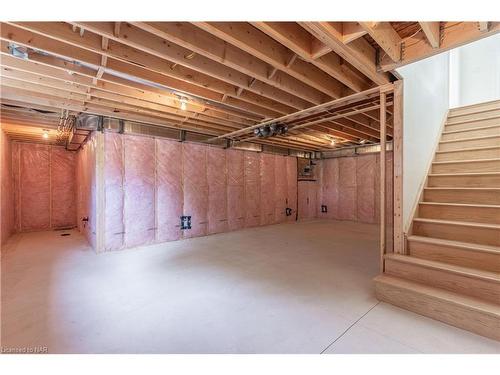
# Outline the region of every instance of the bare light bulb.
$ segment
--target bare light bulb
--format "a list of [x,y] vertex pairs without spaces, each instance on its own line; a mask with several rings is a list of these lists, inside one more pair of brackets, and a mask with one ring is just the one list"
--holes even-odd
[[330,142],[330,143],[332,146],[336,144],[336,140],[332,138]]
[[181,99],[180,104],[181,102],[180,109],[184,111],[187,109],[187,104],[185,99]]
[[48,131],[46,130],[44,130],[42,136],[44,139],[48,139],[49,137]]

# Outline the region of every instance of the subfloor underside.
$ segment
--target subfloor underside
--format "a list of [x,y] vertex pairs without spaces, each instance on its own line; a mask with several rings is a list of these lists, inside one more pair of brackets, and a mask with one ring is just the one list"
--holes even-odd
[[372,280],[378,273],[378,227],[374,225],[324,220],[275,225],[97,255],[92,251],[79,233],[72,231],[69,237],[55,231],[24,234],[13,236],[2,250],[2,348],[47,347],[50,353],[416,353],[500,353],[499,343],[377,301],[374,294]]

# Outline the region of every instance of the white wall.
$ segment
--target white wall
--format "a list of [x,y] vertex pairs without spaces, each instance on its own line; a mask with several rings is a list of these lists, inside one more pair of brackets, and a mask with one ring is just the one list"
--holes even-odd
[[500,99],[500,34],[497,34],[450,51],[450,108],[459,107],[494,100]]
[[403,216],[406,229],[409,225],[413,208],[425,178],[429,164],[433,157],[435,146],[439,139],[439,132],[449,106],[449,53],[443,53],[397,69],[397,72],[404,78],[404,104],[403,167]]

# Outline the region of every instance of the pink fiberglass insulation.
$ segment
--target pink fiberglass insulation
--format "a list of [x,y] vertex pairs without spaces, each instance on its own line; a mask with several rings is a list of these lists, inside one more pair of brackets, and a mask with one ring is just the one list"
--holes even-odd
[[228,229],[233,230],[242,229],[245,225],[245,216],[244,175],[244,152],[234,149],[226,150],[227,168],[227,201],[228,223]]
[[318,200],[319,190],[320,186],[318,181],[314,181],[309,184],[309,208],[308,206],[309,212],[309,217],[312,218],[317,218],[320,208],[318,204]]
[[51,200],[50,187],[50,147],[46,145],[34,144],[25,144],[23,143],[19,145],[19,179],[18,183],[19,199],[19,207],[20,231],[46,230],[51,228],[50,217]]
[[126,247],[132,247],[152,243],[155,239],[155,143],[153,138],[138,136],[123,135],[123,139],[125,172],[124,175],[124,225],[125,229],[124,242]]
[[245,227],[251,227],[260,225],[260,213],[261,215],[260,207],[261,205],[260,198],[260,155],[261,154],[249,151],[244,151],[245,194]]
[[124,191],[123,187],[124,179],[123,150],[123,139],[121,135],[116,133],[108,132],[104,134],[104,161],[104,175],[105,203],[104,226],[104,246],[105,250],[117,250],[123,247],[124,243]]
[[343,158],[339,158],[339,202],[338,219],[345,220],[356,220],[357,215],[356,214],[356,161],[354,157],[347,157]]
[[14,232],[15,221],[14,208],[15,197],[14,196],[14,185],[12,165],[12,158],[13,154],[12,147],[12,142],[4,132],[0,130],[1,170],[1,237],[0,241],[3,245]]
[[327,213],[322,213],[320,217],[332,219],[336,218],[338,214],[339,198],[339,176],[338,159],[327,159],[323,160],[322,175],[322,185],[321,204],[327,205]]
[[157,198],[156,211],[157,221],[157,241],[160,242],[177,240],[182,237],[182,231],[180,228],[180,218],[183,214],[182,159],[182,144],[176,141],[163,139],[156,139]]
[[261,206],[260,225],[266,225],[273,224],[275,219],[275,155],[272,154],[262,153],[260,163],[260,179],[261,183],[260,186]]
[[287,204],[287,208],[292,208],[291,214],[287,218],[288,221],[295,221],[297,212],[297,158],[289,156],[290,157],[286,157],[286,188]]
[[[76,188],[77,224],[80,232],[84,234],[91,246],[96,250],[96,223],[97,219],[96,202],[96,136],[94,132],[77,153],[76,158]],[[83,220],[87,217],[88,221]]]
[[306,219],[310,219],[309,204],[309,185],[313,183],[309,181],[298,181],[298,220]]
[[228,231],[227,204],[227,179],[226,156],[226,150],[219,148],[209,147],[207,153],[207,169],[208,191],[208,233],[210,234],[219,233]]
[[50,163],[51,195],[52,210],[51,215],[51,224],[52,228],[76,227],[76,205],[75,198],[76,194],[75,179],[75,153],[67,151],[62,147],[51,147]]
[[275,155],[275,168],[274,172],[275,178],[275,191],[274,218],[275,222],[280,223],[286,221],[287,194],[287,178],[286,157],[279,155]]
[[183,175],[184,197],[184,216],[191,216],[191,229],[184,230],[183,237],[188,238],[206,235],[208,232],[208,192],[207,169],[207,146],[188,143],[183,143]]
[[356,181],[357,193],[356,191],[357,199],[357,220],[361,222],[372,223],[376,223],[375,210],[375,178],[377,162],[376,161],[376,154],[370,154],[366,155],[355,157],[356,163]]

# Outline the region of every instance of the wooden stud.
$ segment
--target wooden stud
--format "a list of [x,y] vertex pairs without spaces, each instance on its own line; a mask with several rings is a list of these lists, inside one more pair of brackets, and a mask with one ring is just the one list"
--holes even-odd
[[386,251],[386,93],[381,91],[380,96],[380,145],[381,149],[380,152],[380,259],[380,272],[383,273],[385,263],[384,259]]
[[419,22],[420,25],[429,43],[432,47],[433,48],[439,48],[440,44],[440,22]]
[[393,203],[394,217],[393,221],[394,229],[394,252],[400,254],[406,254],[404,235],[403,210],[403,116],[403,81],[396,81],[394,84],[394,100],[393,139],[393,192],[394,196]]

